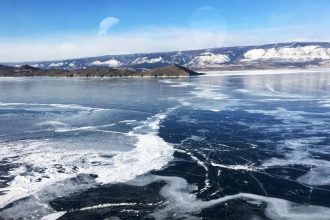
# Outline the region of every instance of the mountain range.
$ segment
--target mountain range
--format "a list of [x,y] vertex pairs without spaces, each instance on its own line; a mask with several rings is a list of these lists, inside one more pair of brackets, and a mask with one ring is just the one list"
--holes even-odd
[[110,55],[95,57],[50,61],[36,62],[8,63],[2,63],[11,66],[29,65],[33,67],[44,69],[53,69],[76,70],[91,67],[103,67],[122,68],[137,71],[143,71],[175,64],[189,68],[197,71],[218,70],[237,70],[260,69],[300,68],[307,68],[330,67],[330,43],[326,42],[295,42],[291,43],[283,43],[252,46],[242,46],[214,48],[195,50],[166,52],[152,53],[145,53],[121,55]]

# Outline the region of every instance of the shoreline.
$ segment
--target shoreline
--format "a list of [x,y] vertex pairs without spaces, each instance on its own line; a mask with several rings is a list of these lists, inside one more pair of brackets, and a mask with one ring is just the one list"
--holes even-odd
[[268,75],[289,74],[312,73],[318,73],[322,72],[326,73],[326,72],[330,73],[330,68],[313,68],[309,69],[269,69],[247,70],[223,70],[215,71],[217,70],[207,71],[203,71],[203,73],[198,75],[157,75],[159,76],[151,75],[146,75],[116,76],[64,76],[66,75],[61,76],[57,75],[58,76],[49,76],[51,75],[45,76],[32,75],[22,76],[1,76],[0,74],[0,79],[31,78],[48,78],[69,79],[73,78],[78,79],[111,79],[111,78],[115,79],[124,78],[122,79],[131,78],[137,78],[141,79],[145,78],[149,79],[166,78],[173,78],[171,79],[180,78],[185,78],[205,76],[228,76],[263,75]]
[[121,69],[106,67],[99,68],[93,67],[83,69],[79,69],[70,71],[63,69],[41,69],[26,65],[20,67],[2,66],[0,64],[0,77],[28,77],[32,76],[51,77],[67,77],[65,78],[82,77],[86,78],[95,77],[119,77],[117,78],[126,77],[156,77],[187,77],[192,76],[203,75],[203,73],[196,72],[185,67],[174,64],[163,67],[152,69],[144,72],[140,72],[135,70]]
[[104,77],[98,76],[90,76],[86,77],[82,76],[75,76],[71,77],[65,76],[0,76],[0,80],[3,79],[10,79],[29,78],[35,78],[50,79],[48,78],[57,79],[131,79],[129,78],[142,79],[144,78],[149,79],[155,79],[160,78],[164,79],[169,78],[173,79],[178,78],[193,78],[201,76],[205,76],[208,74],[203,74],[205,75],[183,76],[139,76],[102,76]]
[[204,71],[205,75],[203,76],[231,76],[250,75],[269,75],[286,74],[290,74],[309,73],[330,72],[330,68],[313,68],[309,69],[270,69],[250,70],[239,70],[213,71]]

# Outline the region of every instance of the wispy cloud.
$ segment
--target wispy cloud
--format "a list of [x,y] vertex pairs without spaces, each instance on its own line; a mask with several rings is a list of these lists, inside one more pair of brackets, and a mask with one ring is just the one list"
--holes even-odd
[[107,17],[105,18],[100,22],[99,27],[98,35],[106,35],[110,28],[115,25],[119,22],[119,19],[114,17]]
[[110,35],[102,35],[56,36],[41,40],[19,41],[13,39],[11,40],[0,39],[0,62],[29,61],[36,61],[62,59],[105,55],[134,53],[184,50],[217,47],[240,45],[251,45],[267,43],[286,42],[302,39],[312,41],[329,41],[330,31],[325,30],[320,33],[312,29],[295,29],[279,28],[271,31],[259,30],[248,32],[230,32],[226,30],[215,31],[211,29],[209,31],[191,28],[165,27],[154,27],[152,28],[143,28],[136,30],[132,30],[128,32],[114,33]]
[[197,10],[214,10],[214,7],[208,6],[204,6],[197,8]]
[[0,62],[27,61],[36,61],[60,59],[116,54],[138,53],[147,52],[154,52],[196,49],[223,46],[225,45],[224,38],[225,34],[198,30],[194,30],[187,28],[163,27],[157,28],[148,28],[122,33],[113,33],[109,35],[62,36],[62,39],[58,36],[40,41],[36,40],[25,41],[5,40],[0,41]]

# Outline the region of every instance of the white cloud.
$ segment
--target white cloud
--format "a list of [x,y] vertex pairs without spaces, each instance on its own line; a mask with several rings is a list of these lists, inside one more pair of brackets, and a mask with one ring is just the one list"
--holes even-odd
[[28,41],[0,40],[0,62],[27,61],[35,61],[61,59],[114,54],[136,53],[145,52],[153,52],[195,49],[217,46],[224,46],[223,38],[220,33],[208,32],[188,29],[176,28],[150,28],[142,30],[129,32],[124,33],[98,36],[93,35],[83,36],[62,36],[62,39],[58,36],[41,41],[33,40]]
[[105,18],[100,22],[99,27],[98,35],[106,35],[109,29],[113,26],[119,22],[119,19],[118,19],[114,17],[107,17]]
[[37,61],[84,57],[117,54],[152,52],[198,49],[203,48],[218,47],[240,45],[245,45],[294,41],[301,39],[312,41],[329,41],[330,31],[317,32],[310,29],[302,30],[291,29],[290,31],[284,28],[283,31],[274,30],[262,31],[258,30],[254,32],[252,31],[240,32],[216,31],[212,30],[208,31],[188,28],[164,27],[160,28],[146,28],[123,33],[113,33],[110,35],[96,36],[98,35],[72,36],[55,36],[47,39],[23,41],[0,39],[0,62],[31,61]]

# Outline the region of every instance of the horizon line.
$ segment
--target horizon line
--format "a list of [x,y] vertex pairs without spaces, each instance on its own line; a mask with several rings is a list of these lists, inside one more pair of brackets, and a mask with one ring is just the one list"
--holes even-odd
[[272,43],[257,44],[241,45],[235,45],[219,47],[211,47],[194,49],[182,50],[161,51],[153,52],[140,52],[132,53],[112,54],[108,54],[92,56],[79,57],[73,58],[69,58],[42,60],[20,61],[8,62],[4,62],[0,61],[0,64],[24,64],[33,63],[52,62],[65,61],[74,60],[85,59],[89,59],[107,56],[125,56],[132,55],[147,54],[168,53],[178,52],[185,51],[196,51],[200,50],[217,49],[223,48],[240,47],[255,47],[260,46],[277,45],[284,44],[305,43],[319,43],[317,44],[324,43],[329,43],[330,45],[330,41],[290,41],[284,42],[286,41],[280,41],[282,42]]

